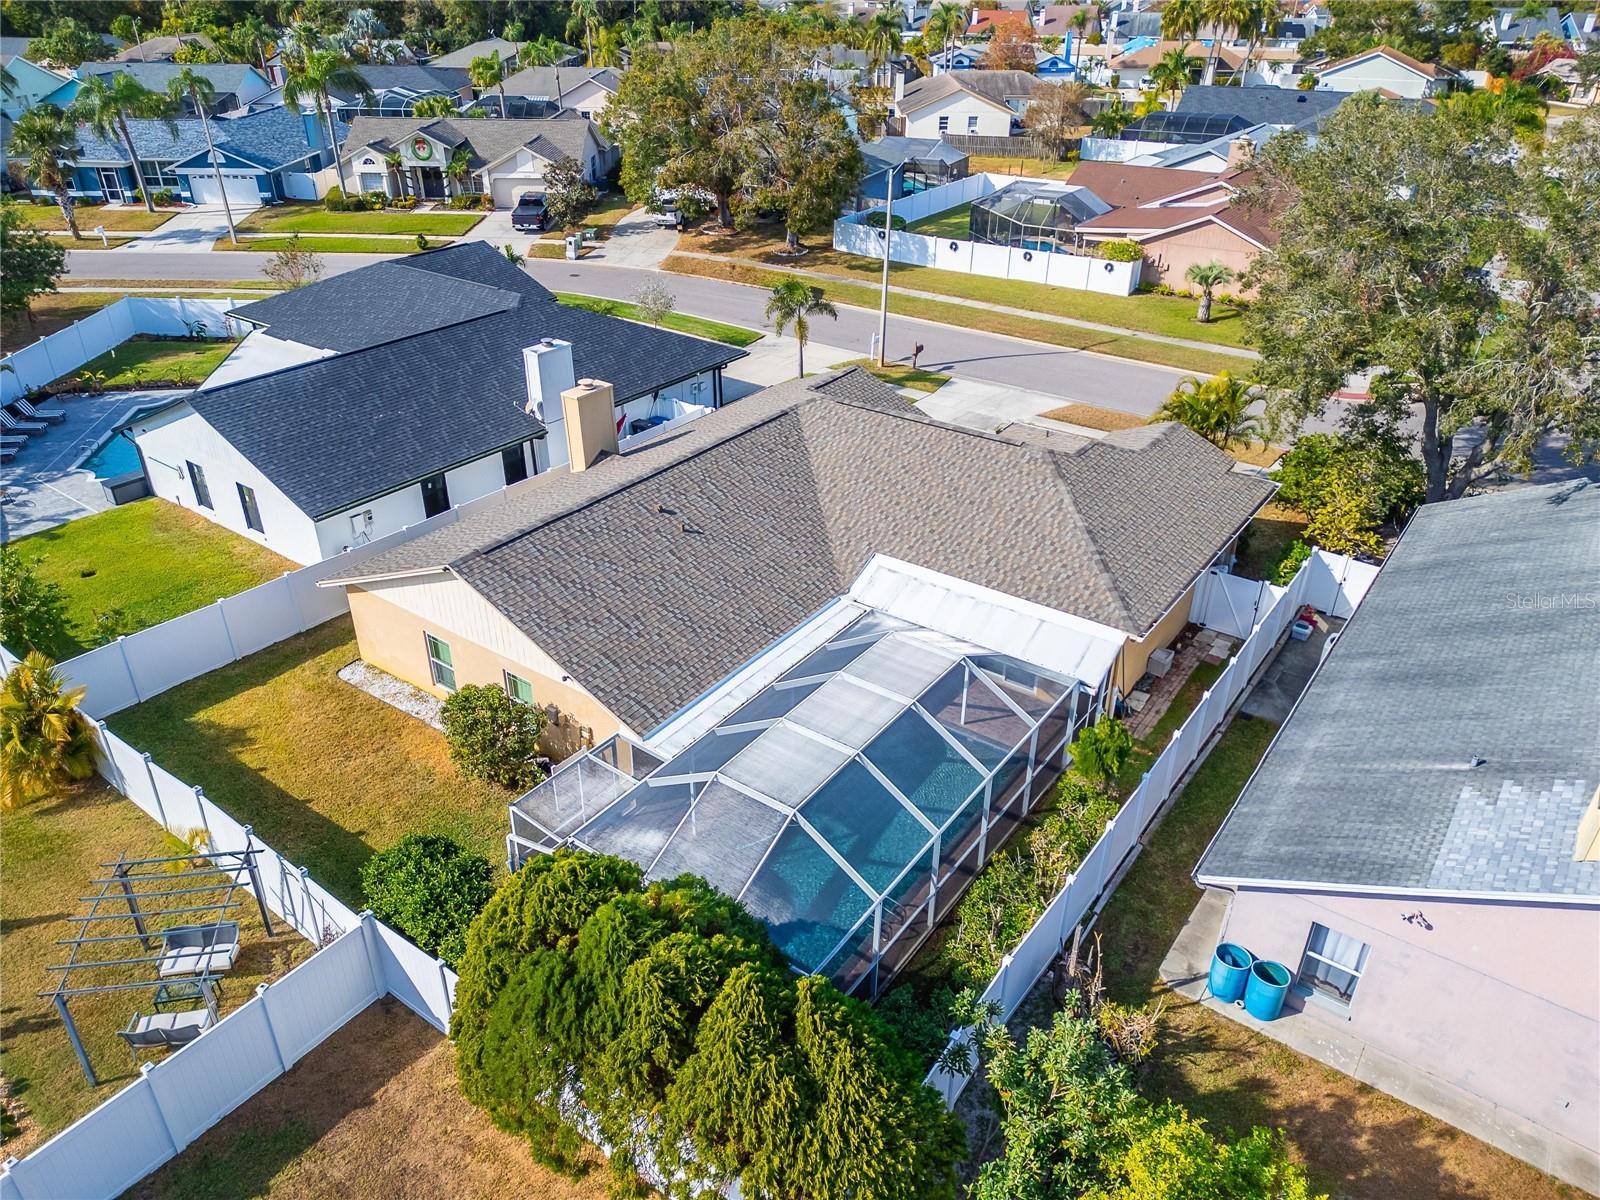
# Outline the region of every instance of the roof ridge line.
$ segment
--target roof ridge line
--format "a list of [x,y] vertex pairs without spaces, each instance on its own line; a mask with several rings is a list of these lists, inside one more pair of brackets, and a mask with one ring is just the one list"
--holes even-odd
[[[1116,596],[1122,611],[1120,615],[1130,628],[1137,622],[1131,600],[1107,561],[1098,540],[1091,531],[1078,505],[1074,486],[1065,469],[1066,461],[1078,457],[1053,451],[1039,450],[1047,457],[1051,468],[1062,483],[1066,501],[1064,507],[1070,510],[1071,518],[1083,535],[1084,542],[1088,545],[1104,582],[1109,585],[1110,592]],[[1094,443],[1080,448],[1080,452],[1091,448]]]

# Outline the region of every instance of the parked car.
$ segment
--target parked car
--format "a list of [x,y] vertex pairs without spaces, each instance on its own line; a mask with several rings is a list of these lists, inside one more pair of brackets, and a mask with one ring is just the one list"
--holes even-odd
[[521,196],[512,213],[512,227],[518,231],[542,231],[546,228],[547,214],[544,194],[529,192]]

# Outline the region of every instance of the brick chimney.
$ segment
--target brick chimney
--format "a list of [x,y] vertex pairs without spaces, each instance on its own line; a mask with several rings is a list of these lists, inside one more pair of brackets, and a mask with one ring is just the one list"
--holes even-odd
[[617,422],[613,387],[609,383],[591,379],[582,379],[561,394],[565,431],[565,447],[570,471],[580,472],[593,465],[604,454],[618,454]]

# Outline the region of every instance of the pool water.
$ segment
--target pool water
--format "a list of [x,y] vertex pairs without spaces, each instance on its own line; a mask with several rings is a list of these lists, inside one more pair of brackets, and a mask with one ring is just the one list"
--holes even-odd
[[102,444],[81,464],[81,468],[88,471],[100,480],[142,470],[138,449],[130,440],[119,435],[114,435]]

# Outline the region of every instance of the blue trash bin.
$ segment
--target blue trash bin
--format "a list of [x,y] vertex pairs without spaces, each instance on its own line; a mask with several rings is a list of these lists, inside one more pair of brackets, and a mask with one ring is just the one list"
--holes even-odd
[[1261,1021],[1272,1021],[1280,1015],[1292,977],[1290,971],[1283,964],[1268,960],[1257,960],[1251,968],[1244,996],[1244,1005],[1247,1012]]
[[1208,987],[1213,996],[1225,1003],[1234,1003],[1242,997],[1245,991],[1251,967],[1255,961],[1254,955],[1243,947],[1230,943],[1221,943],[1216,948],[1210,968]]

